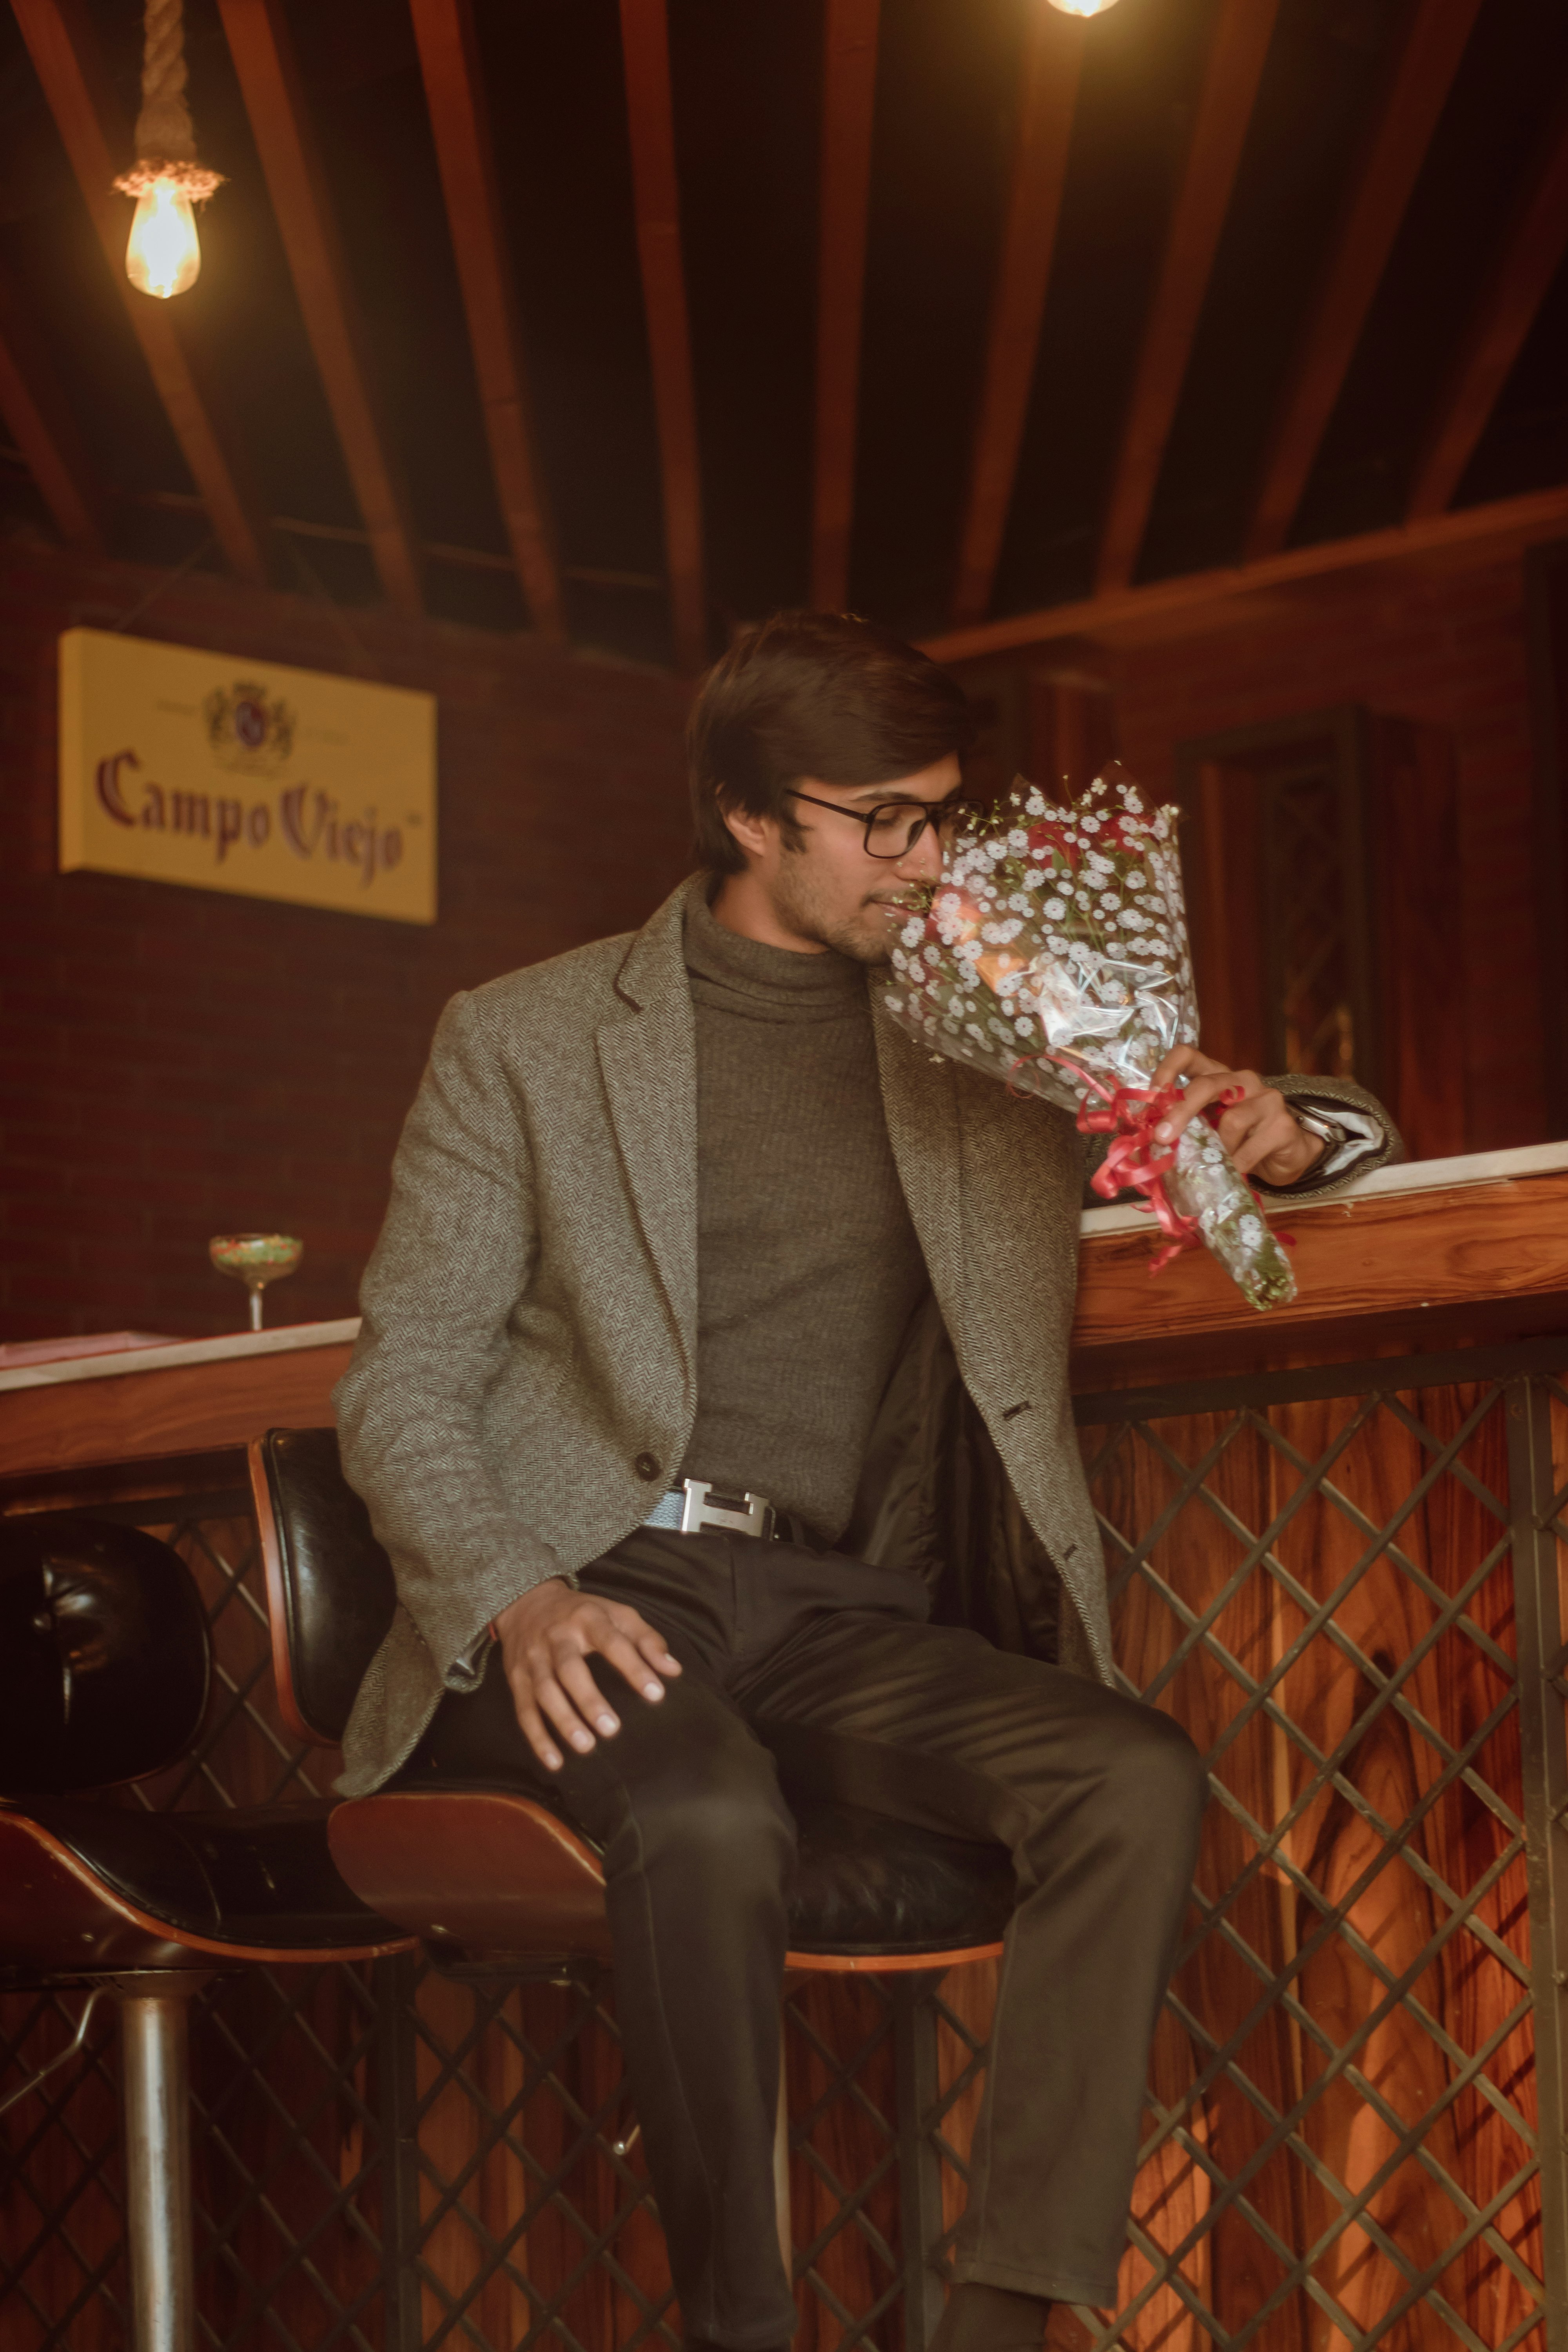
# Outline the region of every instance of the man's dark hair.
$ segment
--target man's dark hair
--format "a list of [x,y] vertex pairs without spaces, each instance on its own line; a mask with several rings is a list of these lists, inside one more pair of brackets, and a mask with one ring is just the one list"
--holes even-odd
[[920,772],[970,745],[973,719],[957,680],[919,650],[873,624],[847,614],[782,612],[743,631],[702,682],[688,724],[688,751],[698,856],[711,872],[738,873],[744,868],[744,856],[724,822],[724,807],[780,820],[790,846],[800,839],[785,794],[805,777],[841,786],[893,781]]

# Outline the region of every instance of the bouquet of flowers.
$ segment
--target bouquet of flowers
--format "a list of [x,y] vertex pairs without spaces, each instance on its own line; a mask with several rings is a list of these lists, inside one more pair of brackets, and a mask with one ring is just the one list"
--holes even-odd
[[1092,1187],[1106,1199],[1131,1186],[1142,1192],[1166,1235],[1150,1271],[1202,1239],[1257,1309],[1289,1300],[1296,1291],[1289,1261],[1211,1123],[1224,1105],[1191,1121],[1174,1145],[1161,1145],[1153,1131],[1180,1095],[1177,1087],[1152,1087],[1152,1074],[1173,1045],[1197,1041],[1196,1007],[1174,835],[1176,809],[1148,809],[1131,779],[1113,762],[1072,806],[1057,806],[1020,780],[995,814],[973,813],[947,838],[942,878],[910,894],[910,913],[891,958],[899,979],[885,996],[888,1011],[920,1041],[1075,1111],[1080,1129],[1110,1139]]

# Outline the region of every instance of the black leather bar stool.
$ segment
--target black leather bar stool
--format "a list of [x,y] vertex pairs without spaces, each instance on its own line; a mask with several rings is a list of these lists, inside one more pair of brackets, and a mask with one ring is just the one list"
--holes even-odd
[[[328,1805],[153,1813],[81,1795],[132,1782],[168,1767],[193,1747],[205,1714],[210,1667],[207,1625],[195,1581],[177,1552],[143,1531],[106,1522],[48,1516],[0,1520],[0,1990],[107,1992],[119,2002],[132,2352],[195,2352],[195,2330],[191,2215],[186,2022],[189,2000],[218,1971],[257,1964],[366,1958],[408,1948],[409,1938],[350,1892],[328,1850]],[[37,2074],[5,2098],[11,2105],[43,2079]]]
[[[347,1884],[377,1912],[419,1936],[440,1965],[466,1973],[532,1974],[577,1958],[603,1962],[610,1956],[601,1858],[592,1843],[541,1801],[536,1791],[496,1784],[384,1789],[339,1804],[328,1825],[332,1854]],[[252,1486],[266,1569],[277,1689],[283,1718],[296,1736],[329,1746],[340,1740],[362,1676],[394,1613],[395,1578],[362,1502],[343,1479],[333,1430],[274,1430],[250,1446]],[[836,1972],[932,1970],[995,1956],[1016,1897],[1012,1864],[1004,1850],[921,1831],[830,1803],[795,1804],[800,1858],[790,1922],[789,1968]],[[780,2147],[781,2233],[788,2263],[787,2172]]]

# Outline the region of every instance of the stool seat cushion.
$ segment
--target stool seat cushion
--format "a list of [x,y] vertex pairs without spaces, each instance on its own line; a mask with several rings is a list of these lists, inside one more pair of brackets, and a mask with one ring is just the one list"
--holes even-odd
[[[332,1851],[344,1877],[378,1912],[442,1948],[504,1967],[508,1959],[609,1956],[601,1861],[594,1843],[532,1794],[498,1784],[436,1784],[423,1775],[416,1790],[388,1790],[340,1805],[329,1826]],[[1001,1847],[939,1835],[846,1806],[809,1800],[796,1805],[800,1858],[790,1903],[789,1948],[793,1958],[840,1965],[912,1962],[923,1957],[996,1948],[1015,1903],[1015,1880],[1009,1858]]]
[[794,1804],[799,1835],[797,1870],[790,1904],[790,1943],[797,1950],[820,1953],[916,1954],[1000,1941],[1016,1903],[1016,1881],[1010,1859],[1002,1847],[941,1834],[840,1803],[796,1800]]
[[353,1895],[332,1863],[327,1837],[328,1805],[306,1805],[208,1812],[151,1812],[68,1799],[37,1798],[0,1806],[0,1976],[211,1964],[214,1956],[300,1958],[401,1949],[408,1940]]

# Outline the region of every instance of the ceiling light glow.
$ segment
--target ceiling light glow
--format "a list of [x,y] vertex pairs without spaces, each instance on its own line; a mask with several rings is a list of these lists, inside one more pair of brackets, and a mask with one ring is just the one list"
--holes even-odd
[[200,247],[192,204],[174,181],[162,178],[151,181],[139,194],[126,253],[127,276],[141,292],[166,299],[187,290],[198,278],[201,263]]

